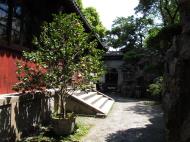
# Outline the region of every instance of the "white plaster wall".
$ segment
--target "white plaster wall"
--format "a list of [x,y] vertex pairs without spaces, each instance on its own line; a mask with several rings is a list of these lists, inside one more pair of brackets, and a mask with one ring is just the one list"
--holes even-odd
[[[115,68],[118,72],[118,86],[120,86],[123,81],[123,75],[121,70],[120,67],[124,62],[125,61],[119,60],[107,60],[103,63],[105,63],[106,70],[107,69]],[[105,76],[103,76],[100,80],[100,82],[105,83]]]

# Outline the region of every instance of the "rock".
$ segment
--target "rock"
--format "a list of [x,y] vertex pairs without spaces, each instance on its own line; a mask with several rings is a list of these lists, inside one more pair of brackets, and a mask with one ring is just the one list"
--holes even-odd
[[166,55],[165,78],[165,86],[163,104],[164,109],[165,113],[165,118],[167,129],[167,141],[170,142],[190,142],[190,86],[190,33],[190,1],[188,0],[181,0],[180,2],[181,9],[181,13],[183,25],[183,30],[182,35],[178,36],[179,37],[174,38],[172,47],[168,51]]

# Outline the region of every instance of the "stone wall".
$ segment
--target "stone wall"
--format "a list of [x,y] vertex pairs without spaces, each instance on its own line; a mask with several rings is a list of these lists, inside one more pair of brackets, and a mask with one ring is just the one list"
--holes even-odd
[[165,78],[166,82],[165,80],[164,103],[164,108],[166,121],[167,133],[167,141],[170,142],[190,142],[190,33],[190,1],[188,0],[181,0],[180,3],[181,15],[182,19],[183,31],[181,35],[176,37],[174,37],[173,44],[172,48],[168,50],[166,57]]
[[5,95],[0,97],[0,142],[9,141],[13,141],[18,140],[23,137],[27,136],[32,133],[34,133],[37,129],[39,125],[42,125],[49,124],[50,120],[50,115],[54,108],[54,101],[56,94],[55,96],[52,92],[50,93],[44,94],[40,93],[32,94],[11,94]]

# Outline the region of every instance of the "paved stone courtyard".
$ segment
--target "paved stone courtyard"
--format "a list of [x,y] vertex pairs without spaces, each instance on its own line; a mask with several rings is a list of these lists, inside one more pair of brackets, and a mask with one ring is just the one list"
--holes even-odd
[[87,123],[93,125],[93,126],[87,136],[83,138],[82,142],[165,142],[164,130],[163,113],[161,109],[161,106],[155,104],[151,101],[141,100],[129,99],[117,98],[115,103],[107,118],[103,119],[102,118],[86,117],[80,117],[79,116],[78,121],[82,121],[83,123]]

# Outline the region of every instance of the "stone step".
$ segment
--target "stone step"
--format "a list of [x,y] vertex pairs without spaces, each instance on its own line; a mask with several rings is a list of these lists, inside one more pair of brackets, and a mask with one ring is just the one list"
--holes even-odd
[[94,92],[88,92],[90,93],[85,93],[79,96],[80,99],[86,100],[96,95],[98,93]]
[[108,99],[110,100],[106,100],[108,101],[101,107],[101,111],[106,115],[107,115],[111,108],[114,102],[115,101]]
[[[114,100],[110,97],[102,93],[97,91],[91,92],[85,93],[87,92],[81,91],[75,91],[74,95],[71,95],[71,99],[72,98],[78,101],[73,101],[75,102],[72,106],[71,104],[72,109],[71,107],[72,112],[73,110],[79,113],[80,115],[80,108],[81,110],[81,114],[84,113],[84,114],[89,111],[90,115],[91,114],[93,113],[90,111],[94,111],[95,115],[100,114],[102,116],[107,116],[108,113],[112,106],[114,102]],[[78,103],[79,107],[78,109],[78,106],[77,108],[75,103]]]
[[82,91],[75,91],[74,90],[73,95],[78,96],[82,96],[80,95],[86,94]]
[[105,104],[104,103],[109,99],[105,97],[103,97],[95,103],[92,105],[95,107],[99,109],[100,109],[101,106]]
[[107,102],[109,99],[110,98],[106,98],[106,99],[99,108],[101,109]]
[[75,89],[74,94],[77,94],[84,93],[80,90],[76,90]]
[[87,100],[86,99],[87,103],[94,105],[93,104],[100,100],[103,96],[101,95],[97,95],[99,94],[95,95]]

